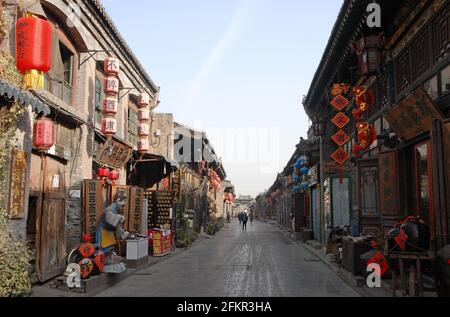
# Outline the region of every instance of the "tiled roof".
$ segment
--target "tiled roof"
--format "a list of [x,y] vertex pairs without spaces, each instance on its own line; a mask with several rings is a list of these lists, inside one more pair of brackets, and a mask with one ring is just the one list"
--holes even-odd
[[36,98],[27,90],[23,90],[8,82],[0,79],[0,95],[6,97],[10,99],[19,102],[23,106],[27,106],[31,105],[32,109],[37,113],[42,113],[45,115],[50,115],[50,108],[44,103]]

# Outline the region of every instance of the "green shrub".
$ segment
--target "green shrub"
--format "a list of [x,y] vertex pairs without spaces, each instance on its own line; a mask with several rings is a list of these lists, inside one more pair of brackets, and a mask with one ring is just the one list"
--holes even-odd
[[30,295],[31,290],[31,282],[29,274],[29,266],[30,256],[29,251],[25,243],[15,238],[8,228],[9,219],[5,211],[0,208],[0,266],[1,270],[0,279],[0,297],[18,297]]

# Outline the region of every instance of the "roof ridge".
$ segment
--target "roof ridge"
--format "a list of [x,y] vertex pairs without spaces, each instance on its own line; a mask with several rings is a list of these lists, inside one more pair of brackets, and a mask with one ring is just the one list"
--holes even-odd
[[127,54],[131,57],[133,62],[138,68],[142,74],[145,78],[156,91],[160,90],[160,87],[156,85],[133,51],[129,46],[112,20],[105,7],[101,4],[100,0],[87,0],[94,4],[95,8],[100,12],[104,20],[108,23],[112,30],[119,40],[125,49]]

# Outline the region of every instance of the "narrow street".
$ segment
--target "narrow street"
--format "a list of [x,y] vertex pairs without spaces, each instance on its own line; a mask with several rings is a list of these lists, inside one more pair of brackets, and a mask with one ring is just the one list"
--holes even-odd
[[242,231],[236,219],[232,224],[227,226],[219,233],[211,239],[206,239],[181,254],[143,270],[124,281],[97,295],[103,297],[115,296],[136,297],[246,297],[288,297],[359,296],[326,266],[301,246],[293,242],[280,231],[278,226],[261,222],[249,223],[247,232]]

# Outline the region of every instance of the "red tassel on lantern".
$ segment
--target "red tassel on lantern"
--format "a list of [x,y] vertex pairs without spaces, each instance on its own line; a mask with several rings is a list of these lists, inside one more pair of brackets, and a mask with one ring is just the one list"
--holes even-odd
[[24,75],[23,84],[26,89],[44,88],[44,73],[48,72],[52,66],[52,40],[53,34],[51,24],[45,20],[28,13],[26,16],[19,19],[16,25],[16,65],[19,71]]

